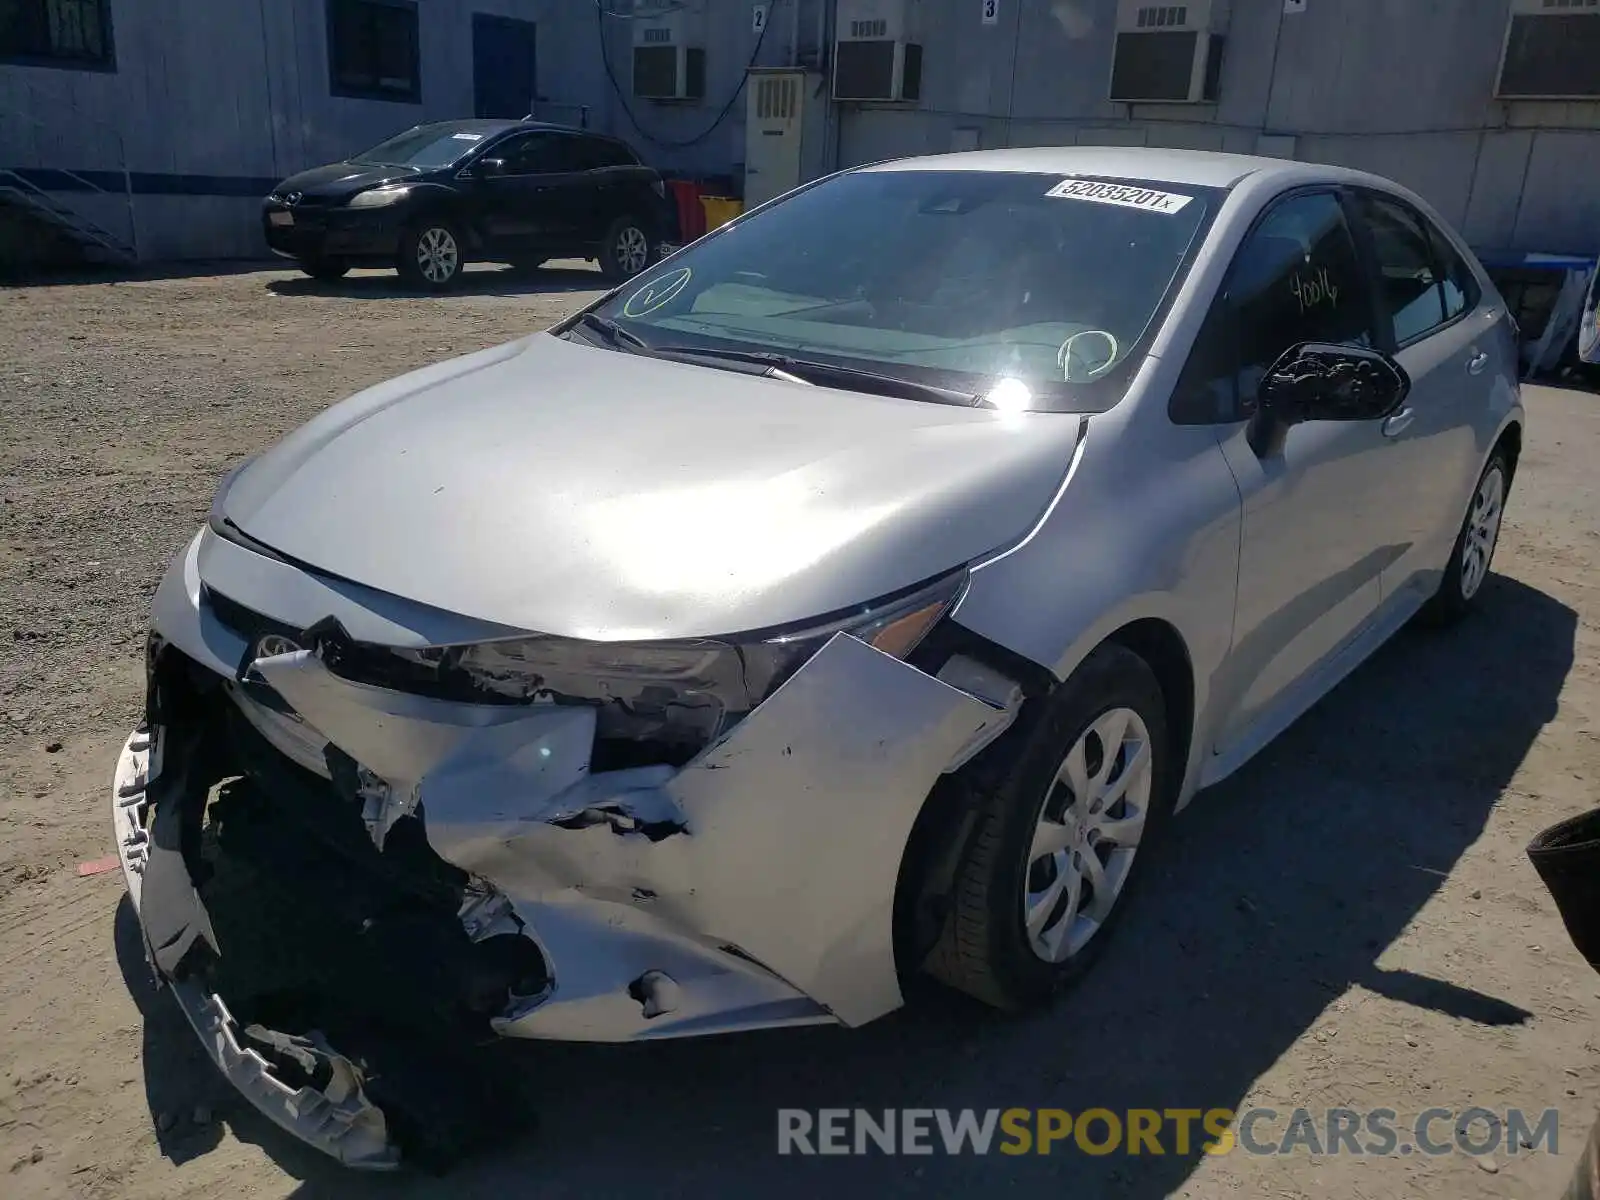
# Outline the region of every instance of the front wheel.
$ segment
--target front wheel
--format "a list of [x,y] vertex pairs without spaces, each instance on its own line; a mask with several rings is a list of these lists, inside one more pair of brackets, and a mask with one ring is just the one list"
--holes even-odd
[[454,224],[442,218],[421,220],[408,227],[402,235],[397,265],[400,274],[409,284],[433,291],[444,291],[455,285],[459,280],[465,261],[461,234]]
[[1099,647],[1051,697],[1031,732],[982,804],[975,833],[956,878],[945,928],[925,966],[936,978],[998,1008],[1013,1010],[1033,1006],[1082,975],[1102,952],[1149,846],[1169,811],[1173,787],[1163,693],[1151,668],[1133,652],[1111,643]]
[[638,221],[628,216],[615,221],[605,234],[600,247],[599,264],[605,279],[619,283],[638,274],[649,266],[657,250]]
[[1469,612],[1487,578],[1498,538],[1510,477],[1509,463],[1503,451],[1496,448],[1484,468],[1455,543],[1438,590],[1420,613],[1425,623],[1440,626],[1458,621]]
[[297,260],[300,268],[307,276],[320,281],[331,282],[343,278],[350,270],[350,264],[340,259],[312,257]]

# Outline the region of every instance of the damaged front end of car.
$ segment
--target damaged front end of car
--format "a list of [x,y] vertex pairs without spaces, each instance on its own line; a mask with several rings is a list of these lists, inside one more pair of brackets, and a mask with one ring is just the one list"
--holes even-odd
[[909,837],[933,785],[1005,730],[1022,700],[1019,687],[998,670],[956,655],[930,674],[904,656],[951,607],[961,582],[950,576],[814,627],[756,638],[632,646],[531,636],[464,645],[393,646],[354,638],[334,615],[308,624],[207,584],[200,565],[204,531],[170,569],[153,606],[146,719],[120,755],[112,800],[119,852],[153,963],[222,1072],[275,1123],[350,1166],[444,1165],[516,1121],[522,1080],[498,1037],[622,1042],[814,1023],[862,1024],[901,1004],[894,943],[896,884]]

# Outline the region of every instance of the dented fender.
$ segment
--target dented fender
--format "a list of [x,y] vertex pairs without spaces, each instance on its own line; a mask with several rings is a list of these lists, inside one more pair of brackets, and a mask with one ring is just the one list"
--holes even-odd
[[519,902],[552,903],[573,891],[627,906],[644,902],[659,921],[738,948],[851,1026],[864,1023],[901,1005],[891,938],[895,884],[910,830],[932,785],[967,742],[1005,713],[845,634],[838,634],[743,722],[681,770],[656,786],[615,791],[601,803],[643,823],[682,819],[682,833],[657,838],[606,822],[576,826],[562,820],[570,806],[560,797],[528,807],[511,838],[484,838],[468,815],[473,801],[465,780],[444,769],[422,783],[432,841],[442,855],[495,881]]

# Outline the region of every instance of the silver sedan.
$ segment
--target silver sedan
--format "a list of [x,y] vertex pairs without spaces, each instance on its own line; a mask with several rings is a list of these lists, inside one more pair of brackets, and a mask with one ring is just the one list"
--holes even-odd
[[171,566],[152,606],[147,717],[116,763],[113,821],[151,958],[223,1072],[273,1120],[353,1166],[456,1154],[504,1110],[477,1072],[492,1037],[627,1041],[812,1023],[864,1024],[902,1004],[902,980],[920,970],[1003,1009],[1037,1005],[1101,953],[1169,816],[1250,758],[1410,619],[1459,619],[1483,590],[1522,439],[1514,322],[1472,253],[1424,201],[1382,178],[1317,165],[1177,151],[1036,148],[913,159],[846,171],[790,193],[683,249],[556,328],[384,383],[335,406],[226,478],[206,525]]

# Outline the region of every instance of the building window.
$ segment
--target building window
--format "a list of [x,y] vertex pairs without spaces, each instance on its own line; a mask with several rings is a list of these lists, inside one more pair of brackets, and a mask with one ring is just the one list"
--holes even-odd
[[413,0],[328,0],[328,25],[330,88],[333,95],[421,103],[419,56],[418,15]]
[[115,70],[109,0],[0,0],[0,60],[82,69]]

